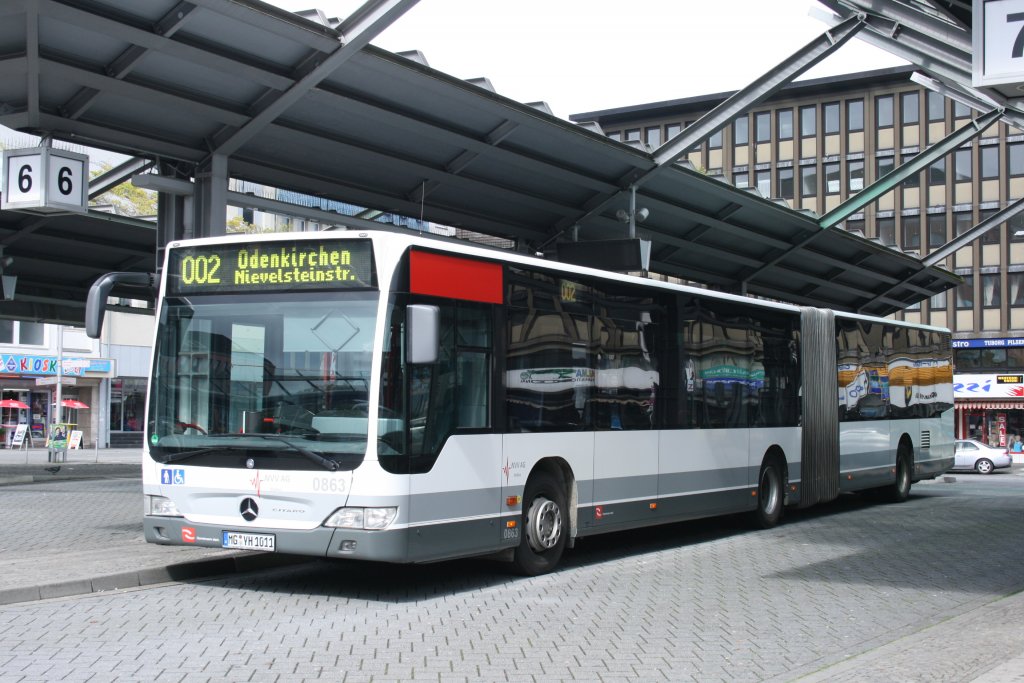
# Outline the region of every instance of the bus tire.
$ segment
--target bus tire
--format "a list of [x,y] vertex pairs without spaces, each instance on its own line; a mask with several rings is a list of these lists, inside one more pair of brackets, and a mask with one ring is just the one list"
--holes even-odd
[[905,444],[901,444],[898,451],[896,467],[896,480],[890,485],[881,489],[882,497],[886,502],[895,503],[901,503],[908,499],[911,486],[912,461],[908,449]]
[[559,562],[567,545],[569,531],[568,526],[569,519],[564,488],[559,479],[550,473],[542,470],[534,473],[527,482],[524,493],[520,544],[514,551],[513,564],[519,573],[526,576],[534,576],[550,572]]
[[776,458],[768,458],[762,465],[758,478],[757,501],[757,507],[754,513],[754,520],[757,526],[764,529],[772,528],[778,524],[781,519],[784,503],[783,472]]

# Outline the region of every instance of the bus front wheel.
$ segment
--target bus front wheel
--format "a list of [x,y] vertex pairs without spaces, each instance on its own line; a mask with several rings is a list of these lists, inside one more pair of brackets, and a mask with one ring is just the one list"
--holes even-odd
[[565,550],[568,538],[567,524],[569,519],[564,488],[556,477],[546,471],[538,471],[531,476],[525,488],[520,543],[514,552],[513,561],[516,570],[523,575],[534,576],[549,572],[557,565]]

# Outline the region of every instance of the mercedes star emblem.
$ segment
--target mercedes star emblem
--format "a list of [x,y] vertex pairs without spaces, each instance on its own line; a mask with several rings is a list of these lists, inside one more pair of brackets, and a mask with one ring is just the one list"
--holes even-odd
[[242,501],[239,509],[242,517],[247,521],[253,521],[257,518],[259,510],[257,503],[251,498],[246,498]]

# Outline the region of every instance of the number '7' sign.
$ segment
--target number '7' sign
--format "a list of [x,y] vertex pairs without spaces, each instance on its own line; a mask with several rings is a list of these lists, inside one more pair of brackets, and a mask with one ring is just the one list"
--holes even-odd
[[[973,68],[973,86],[1016,85],[1024,84],[1024,0],[976,0],[973,5],[973,34],[972,38]],[[1019,95],[1014,87],[1015,96]]]

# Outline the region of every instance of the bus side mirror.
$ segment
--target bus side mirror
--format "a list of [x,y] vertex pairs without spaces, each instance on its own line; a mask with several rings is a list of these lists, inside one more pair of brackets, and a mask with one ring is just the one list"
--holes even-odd
[[407,322],[406,361],[410,364],[427,364],[437,362],[439,350],[439,307],[434,305],[412,304],[407,307]]
[[131,272],[112,272],[104,275],[93,283],[88,293],[85,318],[87,336],[96,339],[100,338],[107,299],[114,287],[118,285],[144,289],[146,295],[155,296],[156,284],[156,275],[151,273]]

